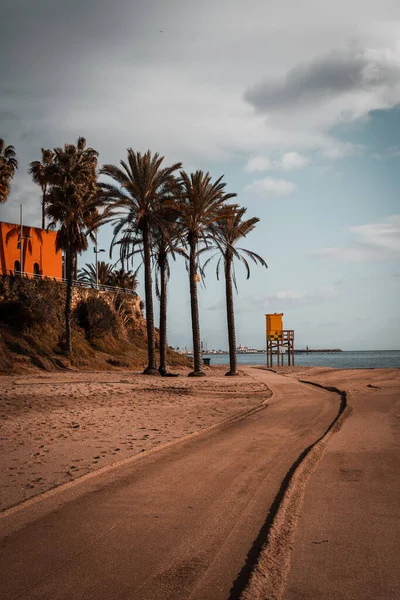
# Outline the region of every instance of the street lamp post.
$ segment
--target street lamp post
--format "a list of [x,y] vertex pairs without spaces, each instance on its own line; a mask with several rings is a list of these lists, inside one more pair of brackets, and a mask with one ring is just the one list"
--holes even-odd
[[19,244],[20,254],[20,275],[22,278],[24,270],[23,265],[23,244],[24,240],[30,239],[32,237],[29,235],[23,236],[23,209],[21,204],[20,207],[20,232],[18,244]]
[[99,251],[98,247],[97,232],[96,230],[95,237],[95,246],[94,250],[95,256],[96,279],[96,288],[98,289],[99,282],[98,281],[98,254],[105,251],[104,249],[100,249]]

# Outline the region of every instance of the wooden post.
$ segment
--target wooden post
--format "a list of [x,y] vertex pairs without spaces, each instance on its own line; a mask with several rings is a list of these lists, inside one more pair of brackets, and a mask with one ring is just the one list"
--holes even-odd
[[294,346],[294,333],[293,331],[292,347],[292,366],[296,365],[295,364]]

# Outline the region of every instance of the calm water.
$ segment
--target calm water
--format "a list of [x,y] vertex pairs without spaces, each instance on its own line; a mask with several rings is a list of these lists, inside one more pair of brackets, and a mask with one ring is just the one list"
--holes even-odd
[[[299,354],[295,354],[295,366],[321,366],[342,369],[369,368],[400,368],[400,350],[392,351],[344,351],[339,353]],[[255,364],[262,364],[266,362],[266,354],[237,354],[238,363],[250,365]],[[229,364],[229,355],[203,355],[211,358],[211,364]],[[285,357],[285,366],[287,363],[287,357]]]

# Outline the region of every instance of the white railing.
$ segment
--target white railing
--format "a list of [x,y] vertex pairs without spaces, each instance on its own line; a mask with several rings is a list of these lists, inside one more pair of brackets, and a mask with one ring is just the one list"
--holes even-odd
[[[73,286],[76,287],[90,289],[95,289],[101,291],[111,292],[116,293],[122,293],[130,295],[137,296],[137,294],[135,290],[128,288],[123,288],[119,287],[93,283],[80,280],[73,280]],[[50,279],[64,284],[68,281],[64,278],[55,277],[32,273],[16,271],[10,270],[9,274],[2,273],[2,276],[18,277],[22,277],[38,279]]]

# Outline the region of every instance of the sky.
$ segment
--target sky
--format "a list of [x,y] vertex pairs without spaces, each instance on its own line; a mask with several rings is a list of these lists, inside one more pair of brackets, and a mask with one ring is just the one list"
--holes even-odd
[[[297,348],[339,347],[345,350],[400,349],[400,5],[397,0],[336,0],[333,4],[314,0],[202,0],[113,0],[0,0],[3,29],[0,39],[0,137],[16,148],[19,164],[8,202],[0,207],[0,220],[18,223],[20,203],[24,208],[24,223],[40,226],[40,189],[32,183],[27,173],[29,162],[40,159],[40,149],[73,143],[81,134],[99,153],[99,164],[116,163],[125,158],[128,147],[162,153],[166,165],[181,160],[186,171],[207,170],[216,178],[224,173],[227,192],[235,192],[248,217],[259,217],[259,224],[242,245],[264,257],[269,269],[254,266],[248,281],[241,264],[236,266],[239,292],[235,299],[238,344],[265,348],[265,313],[283,312],[284,328],[294,329]],[[216,279],[212,264],[199,291],[201,338],[209,348],[227,348],[224,283]],[[191,348],[189,285],[184,264],[178,260],[172,267],[169,291],[168,342],[174,346]],[[109,249],[111,229],[104,226],[98,234],[100,247]],[[80,258],[80,266],[95,259],[92,248]],[[138,294],[145,295],[140,277]]]

